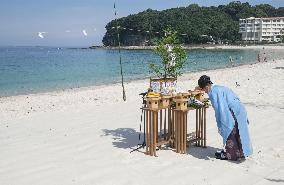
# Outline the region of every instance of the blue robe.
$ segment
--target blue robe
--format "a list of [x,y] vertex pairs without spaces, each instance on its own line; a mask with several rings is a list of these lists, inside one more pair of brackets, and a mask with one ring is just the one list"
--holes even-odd
[[231,110],[234,114],[238,123],[238,127],[244,156],[248,156],[252,154],[253,151],[249,134],[248,125],[249,124],[245,108],[236,94],[229,88],[217,85],[213,85],[209,93],[208,91],[209,98],[215,111],[215,115],[219,133],[223,139],[223,143],[225,146],[227,139],[235,125],[235,121],[230,111]]

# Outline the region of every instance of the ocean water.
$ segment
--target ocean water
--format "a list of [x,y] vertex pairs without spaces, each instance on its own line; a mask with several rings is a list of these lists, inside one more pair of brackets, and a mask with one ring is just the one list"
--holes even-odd
[[[33,93],[88,86],[116,83],[120,81],[119,55],[118,50],[96,49],[82,49],[62,48],[40,47],[0,47],[0,96],[7,96]],[[260,51],[252,50],[213,50],[198,49],[189,51],[185,69],[186,72],[203,70],[221,68],[226,68],[229,64],[229,57],[232,57],[236,65],[254,63],[257,59],[257,55]],[[148,66],[150,62],[160,62],[159,58],[152,50],[123,50],[121,51],[125,80],[127,81],[150,77]]]

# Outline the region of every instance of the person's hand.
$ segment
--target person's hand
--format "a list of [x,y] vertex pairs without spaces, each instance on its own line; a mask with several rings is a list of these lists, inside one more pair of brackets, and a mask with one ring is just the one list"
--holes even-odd
[[195,90],[197,90],[201,91],[202,90],[198,85],[197,87],[196,85]]

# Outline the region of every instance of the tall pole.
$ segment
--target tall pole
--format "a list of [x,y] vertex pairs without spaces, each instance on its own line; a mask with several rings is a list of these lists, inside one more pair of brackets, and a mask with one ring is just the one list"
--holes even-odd
[[120,68],[121,80],[123,92],[123,100],[126,101],[126,96],[124,84],[124,80],[123,71],[122,65],[121,50],[120,37],[119,33],[119,29],[117,20],[117,16],[116,5],[114,1],[114,8],[115,18],[116,24],[117,36],[119,51],[119,56]]

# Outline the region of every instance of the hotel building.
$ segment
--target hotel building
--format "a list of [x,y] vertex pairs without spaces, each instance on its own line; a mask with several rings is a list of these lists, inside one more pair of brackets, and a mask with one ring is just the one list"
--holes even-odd
[[263,42],[261,41],[268,42],[280,42],[281,40],[281,36],[283,36],[284,34],[284,17],[279,17],[261,18],[249,17],[251,18],[241,19],[239,20],[239,24],[240,28],[239,33],[241,33],[243,42],[244,41],[248,41]]

